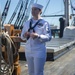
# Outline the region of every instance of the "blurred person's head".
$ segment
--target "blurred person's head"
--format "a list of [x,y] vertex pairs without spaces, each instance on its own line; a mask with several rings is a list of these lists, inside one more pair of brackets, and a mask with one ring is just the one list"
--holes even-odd
[[37,17],[41,15],[43,7],[42,5],[38,4],[37,5],[36,3],[32,5],[32,15],[33,17]]

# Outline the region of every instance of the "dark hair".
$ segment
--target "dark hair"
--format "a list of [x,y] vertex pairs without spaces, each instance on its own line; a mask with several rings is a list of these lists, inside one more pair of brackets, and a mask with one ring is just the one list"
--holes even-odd
[[38,7],[39,11],[41,11],[40,15],[41,14],[42,14],[41,8],[40,10]]

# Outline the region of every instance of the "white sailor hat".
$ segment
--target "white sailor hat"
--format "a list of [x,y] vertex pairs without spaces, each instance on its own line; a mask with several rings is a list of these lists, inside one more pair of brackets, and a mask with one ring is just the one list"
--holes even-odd
[[38,8],[42,10],[43,6],[39,4],[35,3],[31,6],[34,7]]

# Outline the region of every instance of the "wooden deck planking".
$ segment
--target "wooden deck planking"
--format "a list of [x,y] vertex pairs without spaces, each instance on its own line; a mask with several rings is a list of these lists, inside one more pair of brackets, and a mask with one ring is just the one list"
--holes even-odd
[[[51,41],[46,43],[46,47],[48,50],[52,52],[53,50],[55,52],[58,47],[58,50],[62,48],[64,48],[74,43],[75,43],[75,40],[70,39],[66,39],[62,38],[63,39],[59,38],[60,39],[56,38],[53,38]],[[19,50],[21,51],[25,49],[24,48],[25,43],[21,43],[21,48],[23,48]]]
[[[54,61],[46,61],[45,68],[45,72],[44,70],[45,75],[75,75],[75,48],[71,50],[56,60]],[[28,62],[24,61],[20,61],[21,69],[21,75],[28,75],[28,67],[25,67],[25,64]]]
[[[50,60],[54,60],[61,56],[62,55],[70,50],[75,44],[75,40],[71,39],[59,38],[60,39],[56,38],[53,38],[51,41],[46,43],[47,53],[48,54],[47,59]],[[24,50],[25,46],[24,48],[25,44],[26,43],[21,43],[21,46],[19,51],[20,55],[20,59],[22,59],[23,61],[24,55],[25,50],[24,52]]]

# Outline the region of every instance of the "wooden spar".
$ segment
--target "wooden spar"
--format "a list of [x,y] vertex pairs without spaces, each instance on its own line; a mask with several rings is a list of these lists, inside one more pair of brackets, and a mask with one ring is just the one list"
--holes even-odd
[[63,14],[61,15],[42,15],[42,17],[54,17],[65,16]]

